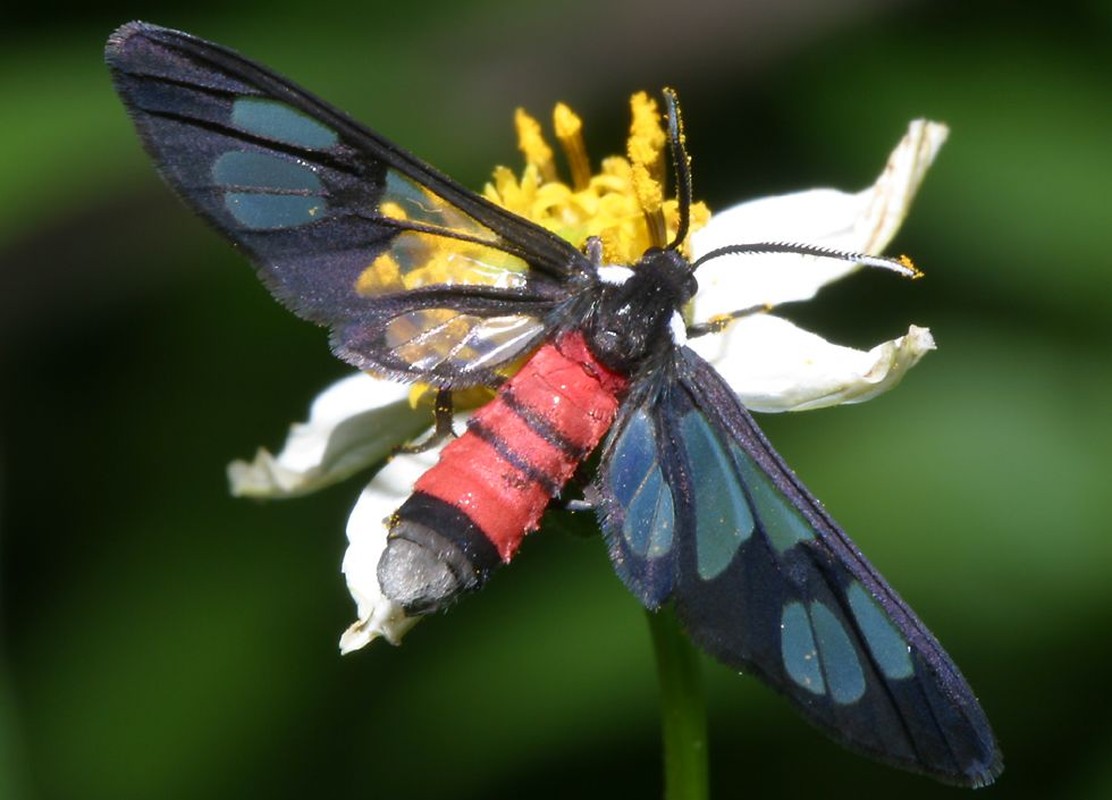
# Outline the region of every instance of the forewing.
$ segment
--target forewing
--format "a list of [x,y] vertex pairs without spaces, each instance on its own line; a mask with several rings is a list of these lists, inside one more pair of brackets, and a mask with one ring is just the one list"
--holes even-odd
[[112,35],[105,54],[113,79],[147,149],[170,185],[201,215],[248,253],[271,292],[301,317],[330,326],[336,354],[361,368],[448,385],[463,385],[492,380],[498,367],[526,351],[548,332],[569,292],[569,282],[586,270],[583,254],[556,236],[476,196],[334,108],[264,68],[224,48],[179,32],[131,22]]
[[[729,665],[758,676],[789,698],[809,720],[846,746],[876,758],[953,783],[974,786],[990,783],[1003,767],[988,721],[960,672],[927,629],[879,575],[777,455],[727,385],[707,363],[685,347],[679,354],[673,376],[626,415],[632,421],[619,431],[599,469],[599,489],[606,512],[603,523],[618,573],[650,608],[670,596],[689,635],[703,649]],[[669,544],[653,558],[637,557],[645,531],[626,523],[652,521],[647,530],[664,530],[643,508],[668,509]],[[657,470],[661,480],[635,478]]]

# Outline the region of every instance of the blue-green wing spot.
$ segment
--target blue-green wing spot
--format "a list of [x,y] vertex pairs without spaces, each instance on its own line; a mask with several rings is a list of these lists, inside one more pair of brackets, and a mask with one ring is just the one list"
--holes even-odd
[[763,533],[780,554],[799,543],[811,540],[815,535],[814,529],[797,508],[774,484],[766,472],[758,466],[748,454],[736,444],[731,444],[731,450],[756,511]]
[[693,410],[682,416],[680,424],[684,448],[687,454],[694,494],[697,564],[698,574],[705,580],[713,579],[728,567],[741,545],[753,532],[754,520],[743,490],[737,479],[729,457],[718,437],[700,412]]
[[850,637],[840,620],[825,604],[819,601],[812,601],[809,605],[811,623],[823,668],[832,698],[838,703],[844,705],[857,702],[864,695],[866,688],[865,677],[856,650]]
[[271,230],[301,226],[320,219],[324,212],[324,202],[319,198],[294,195],[265,194],[242,192],[228,192],[225,196],[225,206],[240,225],[253,230]]
[[634,554],[643,558],[655,558],[667,553],[671,550],[675,520],[673,496],[662,474],[652,422],[645,411],[639,409],[627,422],[613,448],[609,465],[607,478],[615,499],[624,511],[621,534]]
[[232,124],[244,132],[252,133],[274,141],[315,150],[328,150],[340,142],[337,132],[320,121],[278,100],[262,97],[244,97],[234,101],[232,108]]
[[212,181],[225,190],[225,206],[239,224],[253,230],[279,229],[301,225],[322,219],[326,208],[323,185],[317,174],[307,166],[283,157],[260,151],[230,151],[217,158],[212,167]]
[[826,684],[823,678],[810,618],[803,604],[797,600],[785,604],[781,617],[781,654],[787,674],[800,687],[816,695],[824,695],[826,691]]
[[911,677],[914,673],[909,644],[878,603],[859,582],[853,581],[846,592],[850,608],[873,657],[885,676],[893,680],[901,680]]
[[800,601],[792,601],[785,604],[781,617],[781,652],[786,673],[800,687],[816,695],[829,694],[836,703],[847,706],[861,699],[866,690],[865,674],[850,636],[837,616],[822,601],[811,601],[806,607]]
[[228,188],[254,189],[265,192],[321,193],[324,188],[319,176],[310,168],[301,163],[260,151],[229,151],[217,158],[213,165],[212,176],[215,184]]

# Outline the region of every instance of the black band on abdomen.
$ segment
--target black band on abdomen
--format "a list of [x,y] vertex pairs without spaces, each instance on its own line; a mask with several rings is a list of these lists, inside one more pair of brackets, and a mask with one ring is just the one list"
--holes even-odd
[[444,539],[456,548],[478,575],[481,583],[485,582],[493,570],[501,565],[502,561],[495,547],[479,527],[464,512],[440,499],[416,490],[398,510],[396,516],[399,521],[407,520],[417,523],[405,537],[419,544],[435,551],[441,550]]

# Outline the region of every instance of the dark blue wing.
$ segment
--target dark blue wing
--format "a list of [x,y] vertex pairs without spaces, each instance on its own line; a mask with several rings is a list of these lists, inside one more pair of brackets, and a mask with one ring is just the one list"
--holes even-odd
[[251,256],[270,291],[299,316],[331,327],[336,354],[359,367],[450,386],[492,381],[499,366],[523,354],[551,330],[569,293],[568,282],[587,271],[586,258],[567,242],[475,195],[335,109],[260,66],[224,48],[182,33],[132,22],[111,36],[105,53],[113,79],[146,147],[169,184],[199,213]]
[[977,786],[990,783],[1003,767],[988,721],[966,681],[932,635],[874,569],[774,451],[728,386],[707,363],[685,347],[679,353],[669,377],[633,399],[606,445],[597,488],[602,500],[603,525],[617,572],[650,609],[670,598],[691,639],[726,664],[756,675],[788,697],[809,720],[848,747],[887,762],[957,784]]
[[633,394],[624,402],[603,446],[594,487],[586,495],[596,508],[613,565],[620,578],[647,608],[655,610],[672,595],[677,576],[676,547],[677,504],[673,486],[683,477],[677,474],[677,464],[666,453],[667,431],[659,412],[663,405],[662,393],[670,382],[670,375],[660,371],[651,382],[634,384]]

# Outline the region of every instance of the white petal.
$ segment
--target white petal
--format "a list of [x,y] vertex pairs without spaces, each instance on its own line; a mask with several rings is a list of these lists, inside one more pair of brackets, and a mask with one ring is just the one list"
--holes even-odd
[[339,481],[387,456],[393,447],[410,439],[428,426],[430,415],[428,409],[413,409],[409,402],[409,387],[395,382],[376,379],[362,373],[356,373],[331,385],[313,401],[308,422],[292,425],[283,449],[276,457],[261,447],[252,462],[236,461],[229,464],[227,471],[232,494],[236,496],[265,497],[287,497],[307,493]]
[[[948,128],[939,123],[916,119],[892,153],[878,180],[869,189],[853,194],[826,188],[755,200],[713,214],[709,223],[691,236],[694,259],[725,245],[761,242],[796,242],[879,255],[898,230],[925,175],[947,136]],[[729,311],[809,299],[823,286],[857,269],[859,265],[834,259],[789,255],[746,255],[715,258],[698,269],[700,290],[695,299],[693,318],[698,322]]]
[[402,607],[383,596],[377,576],[377,566],[386,544],[387,520],[411,493],[415,482],[425,471],[436,463],[440,448],[421,453],[396,455],[376,476],[361,494],[349,518],[347,529],[349,544],[342,567],[350,593],[356,602],[358,619],[343,634],[340,640],[340,652],[347,653],[363,647],[379,636],[396,645],[401,638],[420,618],[406,615]]
[[894,387],[908,370],[936,346],[928,329],[912,325],[905,336],[878,345],[867,352],[833,344],[774,315],[755,314],[739,319],[720,335],[707,335],[692,340],[687,344],[713,364],[749,409],[764,412],[797,411],[868,400]]

